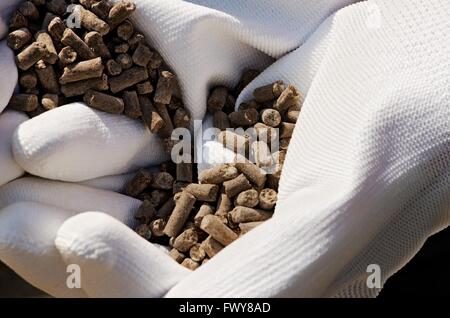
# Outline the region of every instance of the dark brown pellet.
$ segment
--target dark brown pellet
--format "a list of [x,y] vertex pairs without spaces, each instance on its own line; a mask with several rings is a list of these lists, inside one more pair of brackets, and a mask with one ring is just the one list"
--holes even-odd
[[90,90],[85,93],[84,100],[87,105],[91,107],[108,113],[115,114],[119,114],[123,112],[124,108],[124,103],[122,99],[117,97],[96,91]]
[[66,13],[67,7],[65,0],[48,0],[46,6],[48,11],[60,16]]
[[[65,46],[69,46],[73,48],[77,53],[79,58],[84,60],[88,60],[92,59],[96,56],[95,55],[90,49],[88,45],[76,34],[70,29],[66,28],[64,32],[61,41]],[[99,76],[94,76],[97,77]]]
[[213,115],[213,126],[221,130],[224,130],[231,127],[231,125],[228,116],[225,112],[218,110],[220,111],[215,111]]
[[295,124],[297,121],[300,113],[301,112],[297,110],[293,110],[289,109],[286,113],[286,121]]
[[11,16],[9,23],[10,30],[11,29],[17,29],[21,28],[28,27],[28,22],[27,18],[22,15],[19,11],[14,11]]
[[65,84],[83,80],[93,78],[97,78],[101,77],[104,69],[101,58],[100,57],[85,61],[84,61],[69,65],[65,67],[62,75],[59,80],[60,84]]
[[149,224],[150,222],[153,218],[156,213],[155,209],[152,204],[148,200],[144,200],[138,209],[135,215],[135,219],[139,220],[140,223]]
[[173,125],[174,123],[175,128],[184,128],[188,129],[190,126],[191,119],[187,110],[181,107],[179,107],[175,112],[173,120]]
[[99,33],[103,36],[109,33],[110,29],[109,25],[104,21],[100,19],[97,15],[90,11],[85,9],[81,6],[78,6],[80,17],[81,26],[85,28],[86,30],[91,31],[95,31]]
[[37,20],[39,17],[39,12],[34,3],[33,3],[29,1],[24,1],[19,7],[19,12],[25,17],[32,20]]
[[110,0],[101,0],[91,5],[90,10],[101,19],[105,21],[108,17],[110,9],[111,9],[112,5],[109,1]]
[[282,139],[287,138],[291,138],[295,127],[295,124],[293,123],[282,122],[280,126],[280,138]]
[[130,39],[134,32],[134,28],[133,24],[129,21],[125,21],[117,27],[117,33],[118,37],[125,41],[127,41]]
[[159,208],[156,214],[156,217],[166,219],[172,212],[175,206],[175,202],[173,198],[171,197]]
[[111,27],[111,29],[113,29],[128,18],[135,11],[136,7],[134,3],[128,0],[121,0],[115,4],[111,9],[109,12],[107,21]]
[[280,114],[277,110],[271,109],[265,109],[260,112],[260,116],[263,123],[271,127],[276,127],[279,125],[280,125],[282,119]]
[[183,191],[180,197],[177,201],[174,209],[170,217],[164,230],[164,233],[170,237],[176,237],[181,231],[186,222],[193,207],[196,201],[195,197],[191,194],[187,192]]
[[255,89],[253,93],[253,95],[256,101],[261,103],[273,100],[279,97],[285,88],[285,87],[282,81],[277,81],[277,82],[260,87]]
[[33,71],[35,70],[29,70],[19,75],[19,83],[22,87],[27,88],[35,88],[37,84],[37,77],[35,72]]
[[111,92],[115,94],[140,82],[145,81],[148,77],[148,72],[146,68],[137,66],[131,68],[122,72],[122,74],[118,76],[110,78],[110,88]]
[[29,112],[35,110],[38,106],[38,99],[37,95],[31,94],[15,94],[17,95],[13,95],[8,105],[13,110]]
[[110,76],[116,76],[121,74],[122,73],[122,69],[121,65],[114,60],[109,60],[105,63],[106,73]]
[[115,46],[114,47],[114,52],[117,54],[122,54],[127,53],[129,49],[129,45],[126,43],[121,43]]
[[223,87],[216,87],[212,92],[209,98],[208,97],[207,105],[208,109],[212,114],[216,111],[222,110],[225,105],[228,94],[228,92],[227,88]]
[[136,87],[138,94],[144,95],[145,94],[150,94],[152,93],[154,89],[150,81],[145,81],[145,82],[137,84]]
[[260,71],[252,69],[249,69],[244,71],[238,84],[235,91],[236,91],[236,95],[237,95],[260,74]]
[[174,181],[174,179],[171,174],[170,174],[166,172],[158,172],[154,177],[151,186],[156,189],[168,190],[172,189]]
[[143,120],[148,127],[152,133],[158,133],[159,131],[164,125],[165,124],[163,120],[154,107],[150,100],[148,96],[144,95],[139,95],[139,102]]
[[[145,37],[140,33],[137,32],[127,41],[130,46],[131,51],[132,50],[135,50],[140,43],[144,43],[145,39]],[[155,57],[155,55],[152,60],[152,62]],[[156,67],[154,68],[160,68],[158,67],[160,66]],[[148,65],[151,66],[151,65],[152,64]]]
[[207,202],[216,202],[219,190],[219,186],[212,184],[198,184],[192,183],[187,186],[185,190],[186,192],[190,193],[195,196],[198,201]]
[[77,54],[75,50],[68,46],[67,46],[63,48],[62,48],[58,55],[59,60],[59,64],[58,65],[62,68],[67,65],[75,62],[77,58]]
[[124,103],[124,114],[129,117],[135,119],[136,119],[142,116],[142,114],[139,102],[138,96],[136,92],[137,91],[125,91],[122,96]]
[[136,65],[143,66],[147,66],[153,54],[147,45],[139,44],[134,53],[132,57],[133,61]]
[[34,68],[38,78],[41,85],[47,92],[55,94],[59,94],[60,93],[60,89],[57,76],[52,65],[47,64],[42,60],[41,60],[36,63]]
[[32,0],[32,1],[36,6],[40,6],[45,5],[46,1],[47,0]]
[[170,195],[168,192],[161,190],[152,190],[150,194],[148,195],[148,199],[154,207],[158,207],[160,206],[169,199]]
[[167,71],[163,71],[158,81],[155,93],[154,101],[158,103],[165,104],[169,104],[171,100],[174,88],[176,84],[176,77],[171,72]]
[[50,22],[48,26],[48,31],[49,33],[55,41],[61,41],[62,38],[66,29],[65,25],[61,18],[57,17],[54,17]]
[[[42,30],[47,31],[48,31],[48,27],[51,21],[57,16],[52,13],[48,12],[47,12],[44,17],[41,27]],[[59,39],[52,38],[54,39],[52,40],[58,40],[59,42]],[[52,37],[54,36],[49,32]],[[61,34],[62,36],[62,31]]]
[[122,69],[128,69],[132,67],[133,66],[133,62],[131,56],[128,54],[120,54],[116,57],[116,61],[122,66]]
[[98,90],[103,91],[108,89],[107,77],[104,73],[101,77],[84,80],[71,83],[65,85],[61,85],[61,92],[67,97],[71,97],[76,96],[83,95],[90,89]]
[[233,197],[242,192],[251,188],[252,187],[250,183],[243,173],[237,177],[228,181],[225,181],[223,184],[225,193],[226,193],[229,198]]
[[96,56],[99,56],[103,58],[103,59],[107,59],[111,58],[111,54],[108,48],[105,44],[104,42],[101,34],[95,31],[94,31],[87,33],[84,38],[85,43],[89,46]]
[[127,195],[132,197],[136,197],[137,196],[142,192],[150,185],[152,180],[152,176],[151,173],[144,169],[140,169],[134,177],[126,184],[124,192]]
[[19,29],[14,31],[8,34],[7,40],[7,44],[11,49],[16,50],[20,49],[22,47],[30,42],[32,38],[32,34],[30,32],[27,28],[21,28]]
[[152,236],[152,233],[148,224],[140,224],[135,230],[136,233],[147,240],[150,240]]
[[45,51],[46,47],[44,43],[33,42],[33,43],[28,46],[28,47],[18,54],[16,58],[16,62],[18,67],[23,70],[27,70],[40,60],[45,56]]
[[190,184],[189,182],[179,181],[175,181],[174,184],[173,190],[173,194],[176,194],[181,192],[185,190],[186,187]]
[[237,127],[254,125],[258,120],[259,115],[257,110],[252,108],[245,110],[237,111],[230,113],[228,117],[229,117],[230,122],[233,127]]
[[273,106],[273,108],[281,113],[282,113],[289,109],[289,108],[299,106],[302,98],[300,93],[297,88],[296,89],[293,85],[289,85],[282,93],[275,102]]

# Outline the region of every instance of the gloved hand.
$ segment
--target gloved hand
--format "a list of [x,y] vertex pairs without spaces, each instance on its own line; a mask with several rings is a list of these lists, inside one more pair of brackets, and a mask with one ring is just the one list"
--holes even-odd
[[[440,1],[368,1],[345,7],[352,1],[230,1],[200,0],[188,2],[139,0],[135,20],[178,75],[187,106],[196,119],[204,117],[207,90],[210,84],[234,85],[243,67],[268,66],[273,57],[280,58],[243,91],[237,103],[249,98],[254,87],[279,79],[297,85],[306,97],[301,116],[292,139],[280,183],[279,201],[273,218],[229,246],[194,273],[187,272],[151,244],[144,241],[119,220],[130,226],[129,214],[137,200],[83,186],[28,178],[16,180],[0,188],[0,237],[0,258],[32,283],[57,296],[135,296],[139,297],[174,296],[248,296],[375,296],[380,290],[366,285],[368,265],[375,264],[381,269],[381,285],[416,253],[427,237],[449,225],[450,188],[449,59],[450,48],[448,36],[450,5]],[[35,123],[39,117],[19,126],[12,141],[16,158],[34,143],[32,135],[39,134],[39,142],[27,160],[29,170],[35,164],[43,177],[79,181],[87,179],[88,175],[79,176],[74,164],[68,167],[65,175],[49,167],[39,170],[46,160],[40,161],[32,155],[41,151],[56,157],[61,150],[46,141],[50,134],[65,136],[60,130],[48,131]],[[82,290],[73,293],[65,288],[64,272],[66,264],[79,264],[82,270]],[[39,222],[30,222],[30,213],[39,215]],[[115,125],[111,124],[104,130],[113,132]]]

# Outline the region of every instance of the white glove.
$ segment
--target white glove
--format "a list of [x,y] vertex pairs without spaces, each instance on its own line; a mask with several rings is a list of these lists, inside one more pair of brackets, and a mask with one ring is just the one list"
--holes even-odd
[[[246,100],[254,87],[278,79],[297,85],[307,97],[291,143],[281,181],[279,199],[275,217],[232,244],[191,275],[119,222],[103,214],[90,212],[77,215],[68,220],[56,231],[49,231],[65,264],[79,264],[82,268],[82,290],[88,296],[233,296],[375,296],[380,288],[370,289],[366,283],[368,265],[375,264],[381,267],[381,284],[412,257],[430,235],[448,226],[450,218],[450,168],[449,80],[448,61],[450,46],[448,37],[450,5],[440,1],[368,1],[333,12],[351,1],[216,1],[210,0],[186,2],[161,0],[148,2],[140,0],[135,20],[142,30],[147,30],[156,47],[179,76],[187,105],[196,118],[203,117],[208,84],[236,84],[240,68],[268,64],[268,56],[279,57],[293,50],[270,67],[243,92],[239,100]],[[20,201],[36,201],[58,206],[54,201],[42,201],[32,193],[14,200],[2,199],[5,187],[11,193],[23,193],[18,186],[26,186],[32,180],[23,178],[0,188],[0,207]],[[0,235],[0,259],[24,275],[16,261],[4,259],[20,246]],[[88,200],[75,212],[92,211],[108,212],[123,222],[107,205],[99,206]],[[1,210],[0,215],[0,234],[11,228],[15,213]],[[28,280],[42,288],[39,272],[29,268]],[[67,193],[67,185],[54,182],[56,191],[45,200]],[[82,196],[72,192],[74,201],[79,202],[93,190],[87,190]],[[67,295],[54,289],[53,295]]]

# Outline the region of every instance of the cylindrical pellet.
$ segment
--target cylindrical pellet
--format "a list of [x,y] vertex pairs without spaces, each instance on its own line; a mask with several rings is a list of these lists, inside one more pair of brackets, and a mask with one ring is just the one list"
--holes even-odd
[[213,184],[220,184],[226,181],[236,178],[239,174],[237,168],[230,164],[221,164],[208,169],[204,170],[200,173],[198,178],[200,183]]
[[97,15],[90,11],[85,9],[80,5],[77,7],[78,11],[79,9],[81,26],[90,31],[95,31],[102,35],[103,36],[109,33],[110,29],[110,26],[104,21],[100,19]]
[[168,190],[172,189],[174,181],[174,179],[171,174],[170,174],[166,172],[160,172],[154,175],[154,176],[151,186],[155,189],[159,189]]
[[259,196],[258,192],[254,189],[249,189],[238,194],[238,195],[235,200],[235,205],[238,206],[243,206],[252,208],[258,205],[259,201]]
[[213,113],[216,111],[222,110],[225,105],[228,94],[228,91],[226,87],[218,87],[213,90],[208,99],[207,103],[207,107],[210,112]]
[[252,158],[259,168],[260,167],[270,167],[272,164],[272,155],[269,147],[265,141],[254,141],[251,146],[252,154]]
[[201,244],[197,243],[191,247],[189,251],[189,255],[191,259],[197,262],[200,262],[204,260],[206,256],[206,253]]
[[37,77],[35,72],[33,71],[35,70],[28,70],[20,75],[19,79],[19,83],[22,87],[27,88],[35,88],[37,84]]
[[154,101],[158,103],[165,104],[169,104],[171,100],[174,89],[176,85],[176,79],[175,75],[168,71],[163,71],[161,74],[159,79],[157,85],[155,93]]
[[159,136],[163,137],[170,137],[172,134],[174,128],[172,122],[172,120],[168,112],[167,107],[165,104],[157,103],[154,104],[155,108],[158,113],[164,122],[164,124],[162,128],[158,131]]
[[235,90],[236,94],[238,94],[251,82],[262,72],[258,71],[260,70],[248,69],[243,72],[240,80]]
[[140,107],[138,96],[136,92],[137,91],[125,91],[122,96],[125,105],[124,112],[125,115],[131,118],[136,119],[142,116],[142,113]]
[[28,47],[18,54],[16,58],[16,62],[18,67],[23,70],[27,70],[40,60],[45,56],[45,51],[46,47],[45,44],[37,42],[33,42],[33,43],[28,46]]
[[126,20],[117,27],[117,33],[118,37],[125,41],[127,41],[130,39],[134,32],[134,27],[133,25],[130,21]]
[[94,59],[80,62],[66,66],[62,75],[59,81],[61,84],[65,84],[92,78],[97,78],[101,77],[104,69],[101,58],[99,57]]
[[272,189],[266,188],[261,191],[259,195],[259,206],[260,208],[265,210],[269,210],[273,209],[277,201],[277,193],[276,191]]
[[108,89],[107,77],[104,73],[101,77],[84,80],[71,83],[61,86],[61,92],[67,97],[71,97],[75,96],[84,95],[87,91],[91,89],[103,91]]
[[252,187],[250,183],[243,173],[237,177],[231,180],[227,181],[223,183],[225,193],[226,193],[228,197],[233,197],[242,192],[251,188]]
[[187,220],[192,209],[196,201],[195,197],[191,194],[187,192],[183,191],[180,197],[177,201],[174,209],[170,217],[164,230],[165,234],[170,237],[174,237],[178,235],[182,229]]
[[46,6],[47,10],[57,15],[62,15],[67,12],[67,6],[68,6],[65,0],[47,0]]
[[280,114],[277,110],[271,109],[265,109],[261,111],[260,116],[263,123],[267,125],[272,127],[276,127],[281,123],[281,119],[282,119]]
[[37,95],[31,94],[17,94],[13,95],[8,104],[9,108],[13,109],[13,110],[29,112],[35,110],[38,106],[38,99]]
[[249,161],[245,158],[241,156],[237,156],[235,160],[236,161],[235,166],[238,170],[242,173],[252,182],[256,184],[258,188],[262,187],[264,184],[266,180],[266,174],[258,167],[254,164]]
[[58,66],[63,67],[67,65],[75,62],[77,58],[77,54],[75,50],[68,46],[67,46],[63,48],[62,48],[58,55],[59,61],[59,62]]
[[252,108],[250,109],[242,110],[233,112],[229,114],[229,120],[232,127],[250,126],[255,124],[258,120],[259,115],[257,110]]
[[50,22],[47,29],[49,33],[55,41],[61,41],[62,38],[66,29],[66,27],[64,23],[60,17],[54,17]]
[[59,106],[59,98],[57,94],[45,94],[42,96],[41,103],[42,107],[46,110],[50,110],[55,108]]
[[21,14],[25,17],[32,20],[37,20],[39,17],[39,12],[35,4],[30,1],[25,1],[20,5],[18,9]]
[[219,197],[218,203],[217,204],[217,208],[215,214],[217,216],[221,218],[221,219],[225,219],[230,211],[232,210],[233,206],[233,204],[230,198],[224,193],[222,193]]
[[293,123],[282,122],[280,126],[280,137],[281,139],[286,138],[290,138],[292,137],[295,126],[295,124]]
[[189,258],[185,258],[181,264],[182,266],[187,268],[193,271],[199,267],[200,265],[199,263]]
[[148,97],[143,95],[139,95],[138,97],[141,111],[144,122],[147,125],[151,132],[155,134],[158,133],[160,129],[164,126],[164,122],[163,120],[156,110]]
[[261,103],[273,100],[279,97],[285,88],[285,87],[282,81],[277,81],[277,82],[260,87],[255,89],[253,93],[253,95],[256,101]]
[[124,43],[126,42],[122,43],[121,43],[114,46],[113,51],[117,54],[123,54],[128,52],[129,48],[129,47],[128,43]]
[[166,225],[166,223],[164,219],[158,218],[160,219],[158,219],[151,221],[149,225],[152,232],[155,237],[160,237],[164,235],[164,229]]
[[188,252],[191,247],[198,242],[198,236],[196,231],[192,229],[188,229],[184,231],[178,236],[176,238],[174,241],[173,247],[180,251],[181,252]]
[[[191,119],[189,114],[187,110],[182,107],[178,107],[180,108],[176,109],[173,119],[173,123],[175,128],[184,128],[188,129],[190,126]],[[174,100],[174,98],[171,99]]]
[[240,135],[234,132],[226,130],[219,133],[218,138],[219,142],[220,142],[227,148],[239,154],[244,155],[246,154],[249,148],[249,138],[246,136]]
[[177,250],[173,248],[169,253],[169,256],[175,260],[176,262],[181,263],[182,263],[185,258],[185,256]]
[[193,182],[193,164],[191,163],[186,163],[182,162],[182,163],[177,164],[176,169],[177,180],[180,181],[189,182]]
[[41,31],[37,33],[35,37],[37,42],[41,43],[45,45],[45,54],[43,58],[43,60],[47,63],[51,64],[55,64],[58,59],[58,55],[54,45],[51,37],[47,32]]
[[247,233],[255,228],[260,225],[264,223],[264,221],[259,221],[261,222],[256,222],[240,223],[239,226],[240,230],[240,234],[243,235]]
[[124,103],[122,99],[111,95],[92,90],[88,90],[84,96],[84,102],[89,106],[99,110],[104,111],[111,114],[119,114],[123,112],[124,108]]
[[132,56],[133,62],[137,65],[146,67],[149,62],[153,54],[147,45],[139,44]]
[[122,69],[128,69],[132,67],[133,66],[133,62],[131,56],[128,54],[120,54],[116,57],[116,61],[122,66]]
[[281,94],[275,102],[273,106],[273,108],[281,113],[285,112],[287,110],[291,107],[297,106],[300,105],[301,101],[302,101],[302,97],[300,93],[297,88],[296,89],[293,85],[289,85]]
[[211,258],[213,257],[223,249],[224,247],[223,245],[213,238],[211,237],[213,236],[208,236],[208,238],[204,240],[201,244],[202,247],[205,251],[207,255]]
[[156,212],[153,206],[148,200],[144,200],[138,209],[135,215],[135,219],[139,220],[142,223],[147,224],[153,219]]
[[127,183],[125,186],[124,191],[125,194],[132,197],[136,197],[137,196],[142,192],[150,185],[152,180],[152,176],[151,173],[144,169],[140,169],[133,178],[129,181]]
[[43,88],[49,93],[58,94],[60,93],[60,89],[57,76],[52,65],[50,65],[46,64],[43,60],[41,60],[36,63],[34,68],[40,83],[42,87]]
[[195,196],[197,200],[204,202],[215,202],[217,198],[218,194],[219,188],[217,185],[211,184],[196,184],[192,183],[185,188],[185,191]]
[[11,49],[16,50],[20,49],[22,47],[30,42],[32,38],[32,34],[30,32],[27,28],[21,28],[19,29],[14,31],[8,34],[7,40],[7,44]]
[[124,71],[123,71],[121,75],[114,77],[110,78],[110,88],[112,93],[115,94],[125,89],[145,80],[148,78],[148,73],[147,69],[143,67],[136,66]]
[[109,76],[117,76],[121,74],[122,73],[122,69],[121,65],[114,60],[110,59],[112,60],[108,60],[105,64],[106,72]]
[[104,59],[108,59],[112,57],[108,48],[105,44],[103,40],[102,36],[99,32],[93,31],[88,33],[84,36],[84,40],[85,42],[90,48],[94,53],[96,56],[100,56]]
[[[65,46],[69,46],[73,48],[77,53],[78,57],[83,60],[88,60],[92,59],[96,56],[95,55],[91,50],[87,44],[76,34],[70,29],[68,27],[64,32],[61,41]],[[97,77],[99,76],[94,76]]]
[[225,246],[229,245],[231,243],[238,238],[237,234],[224,224],[217,216],[211,215],[206,215],[202,220],[200,228],[207,233],[213,238],[220,243]]
[[292,123],[296,123],[299,117],[300,113],[301,112],[297,110],[293,110],[289,109],[286,113],[286,121]]
[[156,217],[166,219],[172,212],[175,206],[175,202],[173,198],[169,198],[158,210],[156,214]]
[[205,203],[203,203],[199,209],[199,210],[195,216],[194,219],[194,224],[198,227],[200,227],[200,225],[203,219],[206,215],[214,214],[215,210],[215,208],[209,204]]
[[228,116],[225,112],[218,110],[220,111],[215,111],[213,115],[213,126],[221,130],[224,130],[231,127],[231,125]]
[[111,27],[111,29],[113,29],[128,18],[134,12],[136,8],[135,4],[131,1],[127,0],[120,0],[113,6],[109,12],[109,13],[107,21]]
[[273,213],[267,211],[255,209],[247,207],[241,206],[236,206],[230,213],[231,220],[236,224],[241,223],[264,221],[272,217]]
[[150,94],[152,93],[154,89],[150,81],[145,81],[145,82],[137,84],[136,87],[137,93],[142,95],[146,94]]

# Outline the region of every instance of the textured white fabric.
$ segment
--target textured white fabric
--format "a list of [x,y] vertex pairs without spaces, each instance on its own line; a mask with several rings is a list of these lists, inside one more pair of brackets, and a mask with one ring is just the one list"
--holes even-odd
[[20,125],[13,136],[13,153],[17,163],[28,172],[41,177],[65,181],[83,181],[99,177],[134,171],[141,167],[159,163],[167,160],[158,137],[152,134],[144,124],[121,115],[114,115],[95,110],[81,103],[73,103],[38,116]]
[[7,105],[12,95],[18,79],[18,73],[17,68],[15,65],[13,52],[10,50],[5,41],[0,41],[0,114]]
[[12,136],[14,132],[18,125],[29,119],[24,113],[13,111],[7,111],[0,114],[0,186],[21,176],[25,172],[15,161],[12,155],[11,148],[11,144]]
[[[380,290],[367,288],[367,265],[376,264],[381,268],[382,284],[417,252],[427,237],[450,225],[450,35],[450,3],[438,0],[371,0],[348,6],[353,1],[335,0],[312,1],[210,0],[181,1],[173,0],[138,0],[135,20],[178,75],[187,106],[196,118],[203,118],[208,87],[218,84],[234,85],[243,67],[268,66],[274,57],[279,59],[244,90],[238,101],[246,100],[254,87],[280,78],[299,87],[306,97],[299,123],[295,130],[281,179],[279,201],[274,218],[229,246],[201,268],[187,277],[175,266],[173,279],[159,266],[166,265],[163,252],[158,251],[120,224],[98,213],[81,214],[69,220],[60,228],[57,245],[65,260],[86,264],[89,277],[99,277],[99,285],[91,278],[82,291],[91,296],[128,296],[147,297],[164,295],[171,297],[259,297],[312,296],[374,297]],[[31,180],[21,179],[0,188],[0,207],[19,201],[35,201],[34,197],[19,195],[16,200],[9,199],[16,191],[11,185],[19,181],[22,188]],[[85,211],[111,212],[85,203]],[[39,202],[51,204],[49,195],[38,195]],[[98,223],[106,224],[97,233],[91,227]],[[52,149],[50,142],[47,150],[55,154],[65,149]],[[72,201],[84,200],[73,191]],[[108,268],[103,277],[99,270],[102,266]],[[207,144],[206,149],[216,149],[214,144]],[[73,173],[73,179],[81,172],[75,169]],[[93,246],[92,251],[79,246]],[[147,248],[153,256],[145,256]],[[34,145],[30,136],[28,145]],[[208,151],[216,157],[221,154]],[[67,191],[65,184],[60,191]]]

